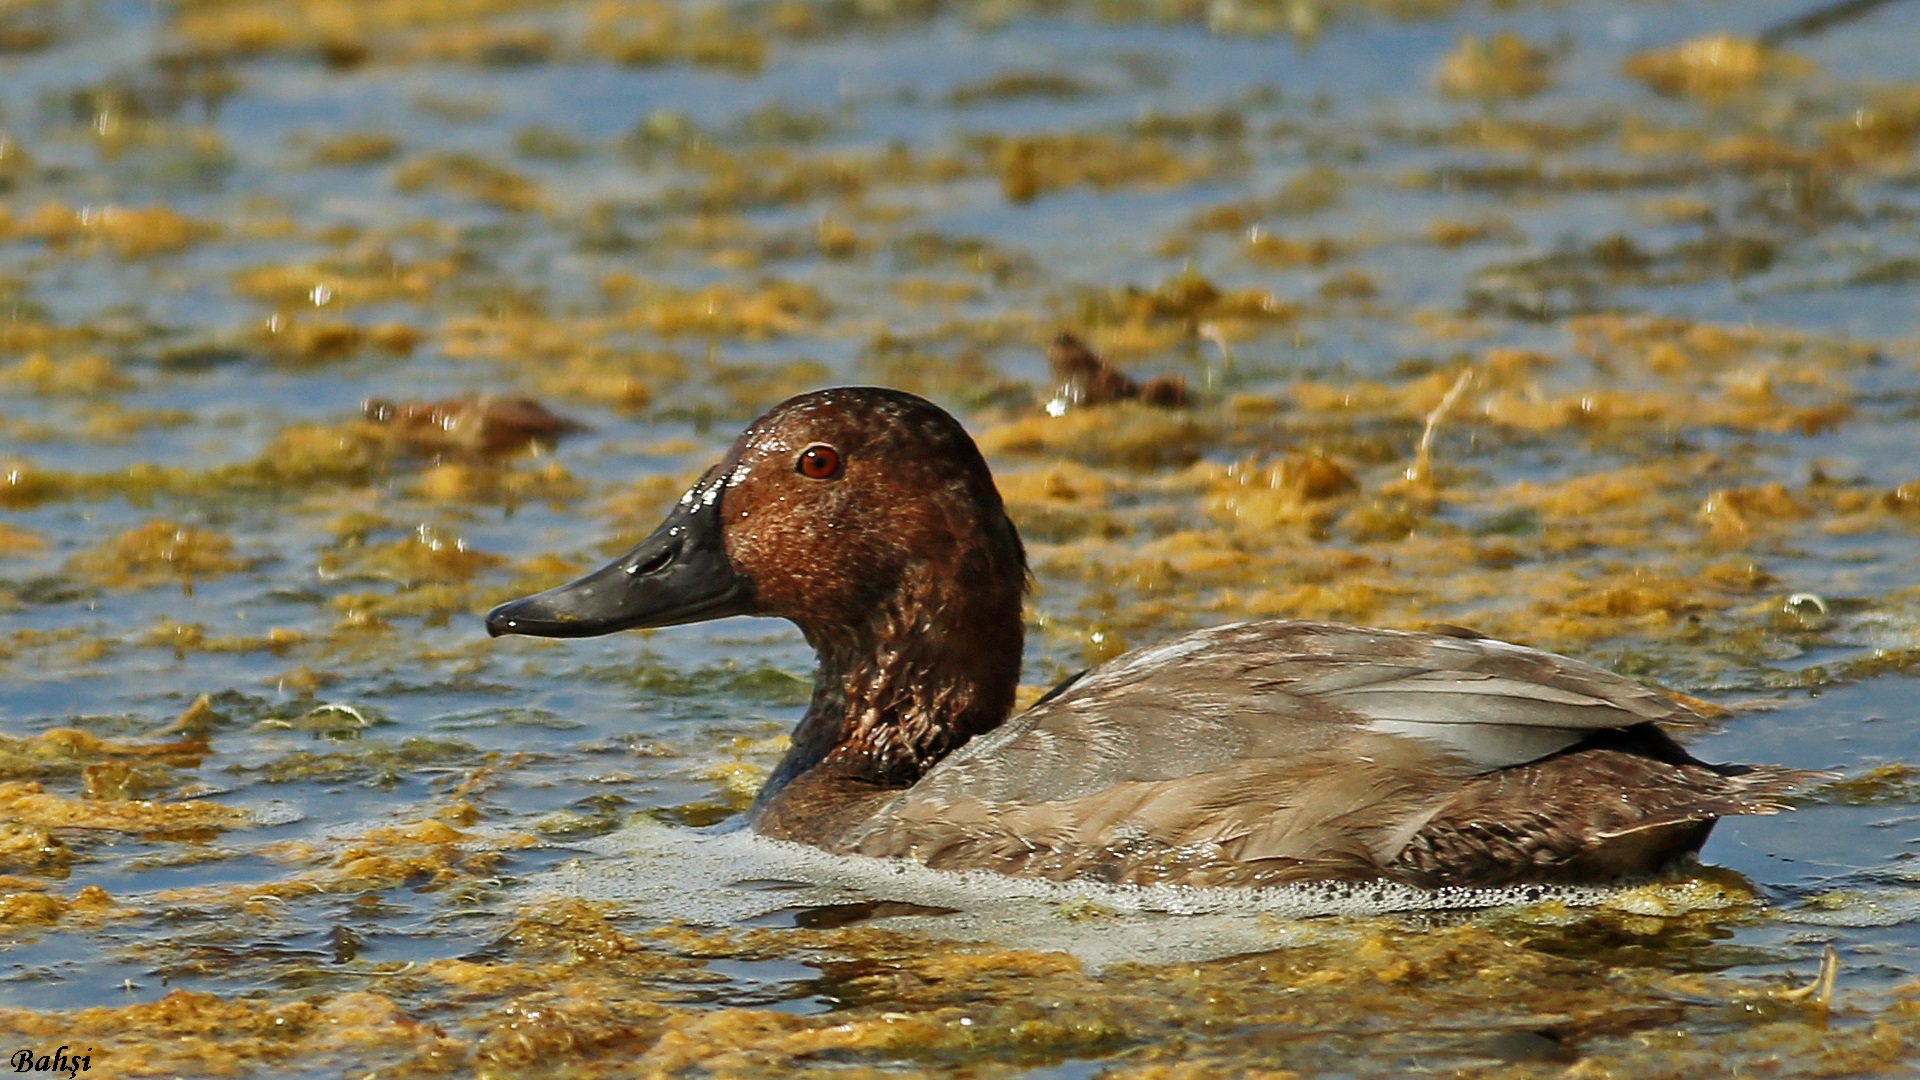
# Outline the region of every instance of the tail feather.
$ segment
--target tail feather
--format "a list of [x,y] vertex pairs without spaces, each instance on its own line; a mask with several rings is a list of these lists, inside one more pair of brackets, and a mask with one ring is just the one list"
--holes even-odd
[[1576,751],[1482,777],[1447,802],[1394,859],[1388,870],[1415,884],[1466,877],[1485,885],[1531,882],[1567,883],[1624,878],[1656,872],[1676,859],[1697,851],[1719,817],[1770,814],[1792,808],[1788,794],[1827,774],[1770,766],[1722,767],[1658,760],[1621,750],[1596,748]]

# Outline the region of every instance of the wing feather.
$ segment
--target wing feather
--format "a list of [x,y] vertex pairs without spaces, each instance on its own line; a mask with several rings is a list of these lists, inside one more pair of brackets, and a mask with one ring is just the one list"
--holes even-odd
[[[1551,757],[1600,731],[1695,718],[1685,707],[1626,678],[1568,658],[1488,639],[1269,620],[1211,628],[1118,658],[1063,685],[1033,709],[956,751],[879,812],[848,850],[919,858],[934,866],[994,865],[1040,876],[1117,875],[1116,880],[1288,879],[1292,876],[1361,876],[1384,869],[1480,777]],[[1693,813],[1679,791],[1649,828],[1741,810],[1721,798]],[[1636,815],[1626,812],[1610,829],[1640,829]]]

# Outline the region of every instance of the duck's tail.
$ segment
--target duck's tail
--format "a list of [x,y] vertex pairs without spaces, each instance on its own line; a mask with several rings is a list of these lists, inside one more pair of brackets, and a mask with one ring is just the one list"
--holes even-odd
[[1391,875],[1414,884],[1448,883],[1493,886],[1523,883],[1595,883],[1647,876],[1700,849],[1718,818],[1734,815],[1772,814],[1791,808],[1790,793],[1828,774],[1770,766],[1714,766],[1658,760],[1615,749],[1591,747],[1483,776],[1452,797],[1418,832],[1387,868]]

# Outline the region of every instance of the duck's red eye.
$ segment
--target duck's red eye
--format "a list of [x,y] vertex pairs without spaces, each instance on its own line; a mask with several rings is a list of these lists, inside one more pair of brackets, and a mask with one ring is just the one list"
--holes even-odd
[[832,479],[840,473],[842,463],[839,453],[833,448],[823,444],[817,444],[804,449],[797,462],[797,471],[809,478],[819,480]]

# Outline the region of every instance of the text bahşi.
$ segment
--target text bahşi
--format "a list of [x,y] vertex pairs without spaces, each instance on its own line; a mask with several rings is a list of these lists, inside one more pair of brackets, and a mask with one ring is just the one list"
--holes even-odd
[[86,1048],[85,1054],[68,1054],[68,1046],[62,1044],[55,1053],[35,1055],[31,1049],[17,1050],[8,1060],[16,1073],[34,1072],[38,1073],[57,1072],[72,1077],[91,1069],[91,1047]]

